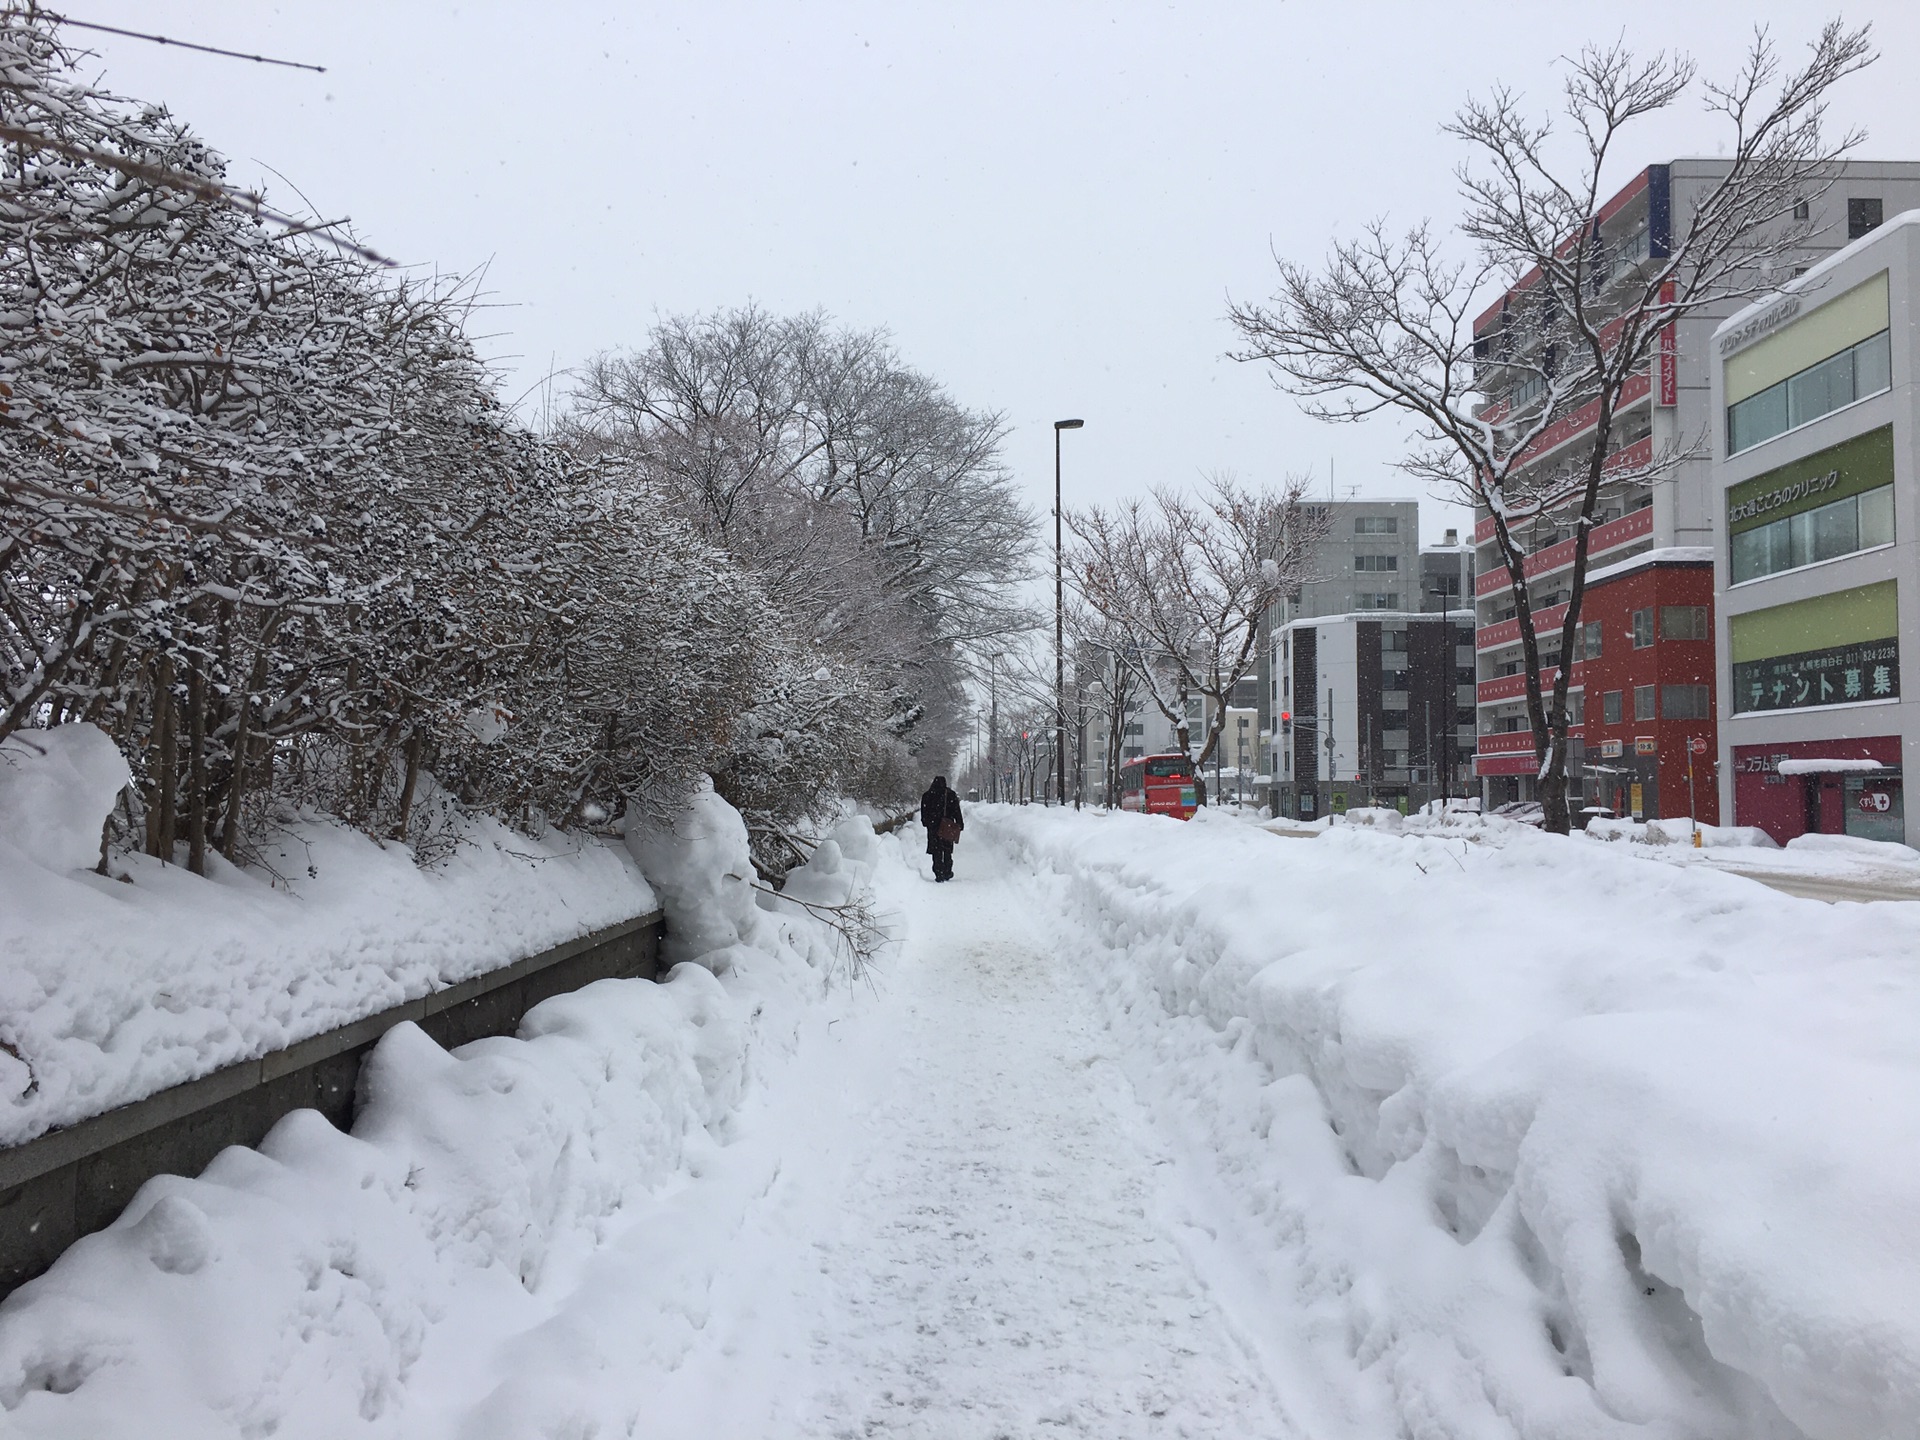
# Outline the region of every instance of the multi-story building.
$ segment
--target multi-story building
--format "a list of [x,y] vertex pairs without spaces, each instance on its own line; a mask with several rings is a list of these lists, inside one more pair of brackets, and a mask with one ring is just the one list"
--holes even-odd
[[1460,542],[1457,530],[1448,529],[1439,545],[1422,547],[1419,553],[1420,596],[1419,609],[1426,612],[1446,612],[1468,610],[1473,604],[1474,547]]
[[1361,612],[1403,612],[1422,607],[1418,501],[1403,499],[1367,500],[1325,501],[1308,507],[1312,518],[1325,524],[1325,532],[1305,567],[1306,577],[1297,592],[1271,607],[1261,619],[1257,645],[1258,714],[1257,720],[1260,762],[1271,802],[1282,772],[1278,762],[1286,742],[1277,729],[1284,669],[1276,659],[1282,628],[1298,619]]
[[1473,744],[1471,728],[1461,728],[1461,675],[1470,672],[1473,633],[1468,612],[1358,612],[1294,620],[1280,628],[1275,649],[1277,742],[1270,789],[1275,814],[1309,818],[1363,804],[1410,808],[1445,794],[1456,794]]
[[[1654,484],[1624,485],[1606,494],[1590,542],[1590,572],[1583,607],[1582,652],[1599,642],[1599,661],[1590,674],[1584,653],[1568,657],[1574,712],[1570,771],[1578,794],[1589,801],[1632,809],[1636,793],[1644,816],[1695,812],[1708,821],[1718,815],[1717,789],[1694,775],[1696,805],[1689,807],[1684,786],[1687,756],[1703,741],[1711,755],[1716,744],[1712,696],[1702,716],[1697,685],[1714,682],[1694,612],[1713,601],[1702,580],[1713,542],[1715,495],[1710,446]],[[1518,621],[1489,515],[1476,522],[1477,771],[1488,804],[1533,797],[1535,768]],[[1631,469],[1668,445],[1683,450],[1716,432],[1711,370],[1712,334],[1735,304],[1728,302],[1673,325],[1650,369],[1630,383],[1619,415],[1614,464]],[[1700,195],[1725,174],[1727,162],[1701,159],[1649,166],[1602,208],[1593,241],[1613,258],[1615,283],[1625,283],[1646,261],[1665,259]],[[1809,266],[1878,225],[1884,215],[1920,204],[1920,163],[1851,162],[1825,194],[1805,202],[1818,231],[1804,258]],[[1573,516],[1547,516],[1522,530],[1529,593],[1549,686],[1561,661],[1556,640],[1570,594]],[[1528,281],[1524,280],[1475,320],[1475,352],[1485,360],[1489,404],[1526,399],[1501,389],[1500,359],[1540,342],[1526,331]],[[1591,435],[1591,406],[1550,429],[1527,464],[1547,472],[1577,462]],[[1609,693],[1619,695],[1621,720],[1610,723]]]
[[1868,234],[1718,327],[1713,358],[1715,586],[1719,604],[1719,795],[1737,824],[1760,826],[1780,842],[1809,831],[1915,843],[1904,814],[1903,775],[1908,754],[1920,764],[1920,706],[1901,674],[1903,638],[1920,633],[1920,494],[1915,490],[1920,441],[1920,210],[1912,210]]

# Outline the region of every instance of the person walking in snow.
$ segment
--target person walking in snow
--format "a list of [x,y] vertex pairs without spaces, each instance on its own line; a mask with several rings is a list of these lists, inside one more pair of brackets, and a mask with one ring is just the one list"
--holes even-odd
[[920,817],[927,834],[927,849],[933,861],[934,877],[937,883],[953,879],[953,849],[964,827],[959,795],[948,786],[944,776],[936,775],[921,800]]

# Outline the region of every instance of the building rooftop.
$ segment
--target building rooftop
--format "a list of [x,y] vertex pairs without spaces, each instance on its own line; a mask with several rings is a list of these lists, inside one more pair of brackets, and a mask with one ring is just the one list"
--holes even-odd
[[1603,580],[1610,580],[1637,570],[1664,564],[1712,564],[1714,557],[1713,548],[1686,546],[1657,548],[1589,572],[1585,582],[1590,586]]
[[1713,338],[1717,343],[1723,335],[1739,328],[1785,298],[1800,295],[1819,284],[1825,274],[1871,244],[1877,243],[1905,228],[1920,226],[1920,208],[1897,214],[1777,288],[1729,316],[1716,327]]

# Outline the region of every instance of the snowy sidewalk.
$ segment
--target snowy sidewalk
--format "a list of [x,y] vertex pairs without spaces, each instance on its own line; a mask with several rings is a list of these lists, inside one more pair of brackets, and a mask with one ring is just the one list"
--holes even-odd
[[[748,1117],[719,1174],[682,1196],[722,1231],[699,1242],[724,1245],[722,1269],[698,1301],[698,1336],[688,1351],[616,1376],[543,1377],[539,1387],[557,1398],[608,1384],[623,1389],[649,1437],[935,1437],[968,1440],[1042,1435],[1276,1437],[1297,1433],[1279,1417],[1267,1380],[1188,1263],[1178,1233],[1178,1167],[1119,1072],[1093,997],[1064,961],[1037,948],[1013,887],[980,842],[963,848],[956,884],[904,880],[911,940],[881,978],[882,993],[857,1004],[777,1082],[778,1100]],[[738,1220],[714,1221],[716,1191],[743,1196]],[[528,1365],[553,1366],[559,1346],[529,1349]]]

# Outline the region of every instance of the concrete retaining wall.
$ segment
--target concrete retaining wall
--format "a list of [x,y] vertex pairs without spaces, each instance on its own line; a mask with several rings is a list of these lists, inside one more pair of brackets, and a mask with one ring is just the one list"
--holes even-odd
[[145,1180],[161,1173],[196,1175],[227,1145],[257,1145],[279,1119],[297,1108],[316,1108],[342,1130],[350,1125],[360,1062],[388,1028],[412,1020],[447,1049],[483,1036],[511,1035],[532,1005],[603,978],[657,978],[662,918],[657,910],[275,1052],[222,1070],[14,1147],[0,1149],[0,1297],[42,1272],[74,1241],[111,1223]]

